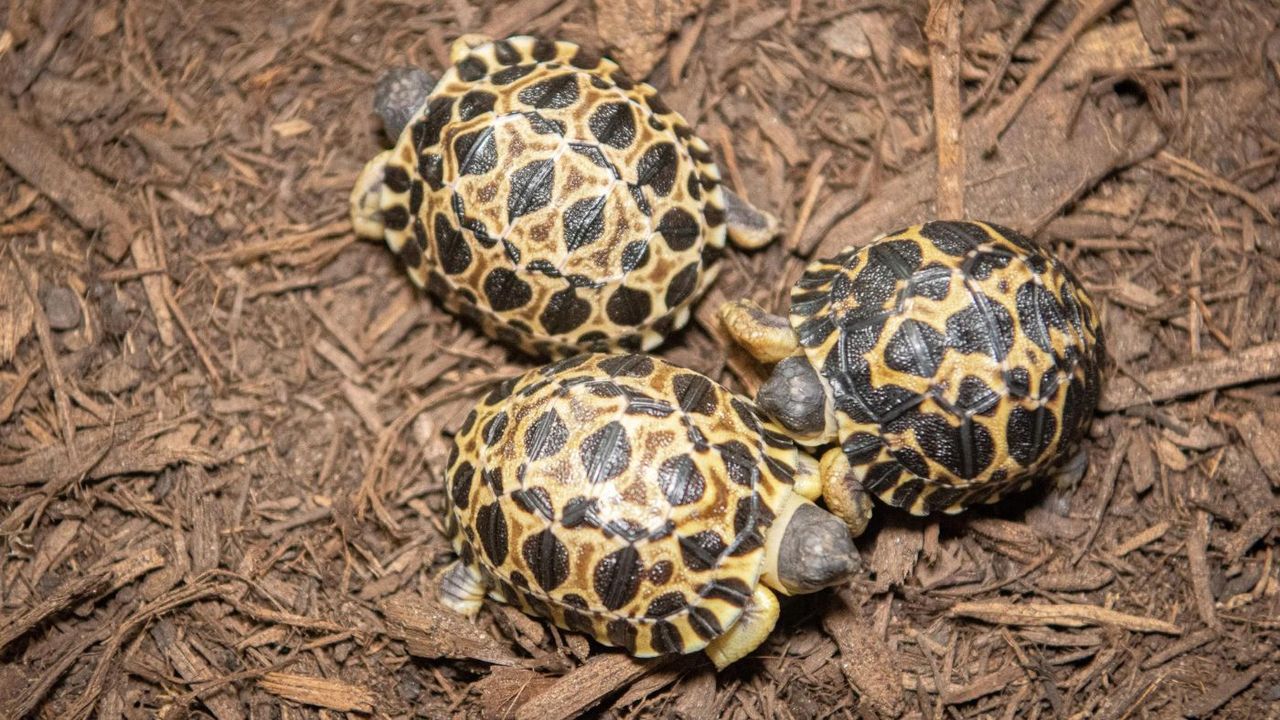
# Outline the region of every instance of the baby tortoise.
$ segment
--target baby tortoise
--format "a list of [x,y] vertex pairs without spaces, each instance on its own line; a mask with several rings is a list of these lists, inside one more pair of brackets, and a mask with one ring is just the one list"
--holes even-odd
[[691,304],[713,279],[727,238],[744,249],[762,246],[776,234],[775,218],[755,210],[723,186],[710,149],[660,97],[654,87],[631,80],[619,66],[572,43],[517,37],[497,41],[466,35],[452,45],[450,66],[438,82],[419,69],[399,68],[387,73],[377,89],[374,106],[395,146],[371,160],[351,193],[351,222],[359,235],[384,239],[404,263],[412,280],[440,299],[446,308],[476,322],[488,335],[535,356],[561,356],[587,350],[648,350],[688,322]]
[[720,316],[729,334],[761,361],[777,365],[758,393],[757,403],[804,445],[840,444],[822,456],[834,473],[859,483],[832,484],[823,490],[827,506],[859,528],[866,523],[863,487],[887,503],[918,515],[936,511],[954,513],[978,502],[993,502],[1014,488],[1027,488],[1035,477],[1070,464],[1077,474],[1083,470],[1083,453],[1070,462],[1098,400],[1104,339],[1092,301],[1067,267],[1024,236],[993,224],[975,222],[932,222],[885,235],[865,247],[812,263],[791,291],[790,319],[770,315],[748,300],[723,305]]
[[861,566],[846,524],[811,501],[820,495],[819,467],[747,401],[704,376],[646,355],[578,355],[529,372],[496,388],[464,421],[448,462],[446,530],[460,559],[444,573],[440,597],[447,606],[474,617],[485,594],[641,657],[703,650],[721,668],[747,655],[769,635],[779,614],[775,593],[803,594],[846,581]]

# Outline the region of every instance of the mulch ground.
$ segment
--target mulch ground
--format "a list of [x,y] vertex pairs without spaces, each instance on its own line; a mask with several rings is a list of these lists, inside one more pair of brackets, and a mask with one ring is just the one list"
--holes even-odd
[[[1280,5],[1230,0],[969,0],[958,20],[951,2],[616,0],[236,2],[0,2],[0,718],[502,717],[735,718],[1277,718],[1280,709],[1280,229]],[[528,367],[416,292],[384,247],[354,239],[345,201],[358,169],[381,147],[370,99],[377,73],[395,63],[440,68],[452,38],[473,31],[551,35],[607,51],[656,85],[713,146],[729,184],[784,219],[785,237],[760,253],[732,253],[692,325],[659,352],[749,393],[762,370],[726,344],[713,313],[723,299],[747,295],[777,309],[806,260],[940,214],[990,219],[1031,233],[1071,264],[1101,306],[1110,355],[1107,390],[1087,443],[1091,469],[1075,488],[1037,491],[957,516],[916,520],[883,506],[860,545],[870,569],[854,586],[786,602],[778,631],[750,658],[717,675],[701,656],[639,662],[491,603],[473,625],[434,604],[434,576],[450,558],[440,532],[441,468],[461,420],[484,387]]]

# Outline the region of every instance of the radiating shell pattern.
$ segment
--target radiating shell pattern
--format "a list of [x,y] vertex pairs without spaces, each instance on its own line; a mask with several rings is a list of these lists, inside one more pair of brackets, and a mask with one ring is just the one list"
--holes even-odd
[[759,580],[765,553],[764,536],[782,502],[791,494],[798,450],[745,400],[700,374],[642,355],[580,355],[523,375],[492,392],[464,422],[447,469],[448,533],[462,561],[477,568],[499,599],[639,656],[700,650],[739,619]]
[[516,37],[471,47],[443,74],[426,102],[408,124],[387,161],[379,204],[386,241],[404,263],[412,279],[441,299],[447,308],[477,322],[488,334],[534,355],[563,355],[584,350],[651,349],[688,321],[691,303],[710,281],[726,239],[725,203],[718,170],[708,147],[649,85],[632,81],[615,63],[570,43]]
[[890,504],[920,514],[938,510],[954,512],[978,502],[990,502],[1064,462],[1073,451],[1097,403],[1104,343],[1096,309],[1076,279],[1058,260],[1019,233],[985,223],[933,222],[891,233],[860,249],[852,249],[810,265],[792,291],[790,320],[807,357],[833,390],[840,443],[866,488]]

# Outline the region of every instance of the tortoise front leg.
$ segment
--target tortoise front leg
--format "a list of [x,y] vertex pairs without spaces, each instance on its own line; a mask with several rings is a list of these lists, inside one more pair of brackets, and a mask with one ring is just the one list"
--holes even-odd
[[778,600],[773,592],[761,584],[756,587],[751,600],[738,620],[721,635],[712,640],[706,647],[705,652],[718,669],[722,669],[751,653],[766,639],[775,627],[780,612]]
[[798,341],[787,317],[767,313],[756,302],[746,299],[740,299],[723,304],[719,310],[721,321],[729,335],[759,361],[766,364],[774,364],[800,351]]

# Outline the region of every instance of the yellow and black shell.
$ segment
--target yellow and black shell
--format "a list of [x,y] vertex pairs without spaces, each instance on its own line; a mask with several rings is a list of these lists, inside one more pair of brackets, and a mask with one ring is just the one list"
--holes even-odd
[[449,310],[471,318],[489,335],[539,357],[589,351],[651,349],[689,320],[690,304],[713,278],[713,267],[726,242],[725,203],[719,173],[709,148],[649,85],[631,80],[619,66],[572,43],[516,37],[471,47],[455,45],[455,59],[401,135],[388,162],[380,204],[388,243],[404,262],[412,279],[438,297]]
[[479,404],[458,433],[447,473],[447,531],[462,562],[475,567],[498,599],[641,657],[698,651],[737,622],[761,578],[766,532],[793,486],[798,450],[747,401],[704,376],[648,355],[576,355],[504,383]]
[[792,292],[790,320],[807,357],[832,388],[839,441],[866,488],[888,503],[919,515],[934,511],[956,512],[978,502],[991,502],[1061,464],[1072,454],[1095,408],[1100,388],[1103,339],[1095,307],[1070,270],[1023,235],[998,226],[974,222],[932,222],[885,235],[866,246],[811,264]]

